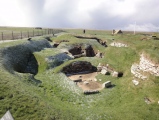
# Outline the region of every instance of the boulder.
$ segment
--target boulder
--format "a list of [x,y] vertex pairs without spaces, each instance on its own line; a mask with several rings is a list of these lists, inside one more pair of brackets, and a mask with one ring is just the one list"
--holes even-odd
[[106,69],[102,69],[101,72],[101,74],[105,75],[109,73]]
[[112,74],[113,77],[118,77],[118,72],[114,71]]
[[108,81],[102,84],[103,89],[104,88],[107,88],[112,86],[110,81]]
[[137,86],[139,83],[140,82],[136,80],[132,80],[133,84]]

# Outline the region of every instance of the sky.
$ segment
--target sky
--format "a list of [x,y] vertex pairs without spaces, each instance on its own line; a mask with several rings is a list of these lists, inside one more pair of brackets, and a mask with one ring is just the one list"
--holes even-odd
[[36,27],[59,28],[70,28],[93,29],[110,30],[115,29],[128,30],[133,31],[134,29],[137,31],[152,31],[159,32],[159,13],[158,15],[159,7],[159,0],[0,0],[0,26],[6,26],[29,27]]

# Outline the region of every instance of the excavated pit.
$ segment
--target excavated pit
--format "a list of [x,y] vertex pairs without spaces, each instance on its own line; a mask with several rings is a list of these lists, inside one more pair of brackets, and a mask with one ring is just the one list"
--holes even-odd
[[90,94],[99,93],[99,89],[100,90],[102,89],[102,85],[96,81],[95,77],[98,75],[97,68],[91,65],[91,63],[86,61],[75,61],[77,62],[72,62],[72,63],[63,68],[62,72],[64,72],[68,78],[69,78],[73,81],[74,81],[76,85],[81,88],[84,92],[85,95],[85,92]]
[[98,71],[96,70],[98,69],[90,64],[92,63],[85,61],[76,61],[74,62],[73,62],[70,64],[66,66],[62,69],[62,72],[68,75],[75,74],[90,73]]
[[94,57],[95,55],[95,53],[91,45],[86,45],[83,49],[82,46],[78,45],[74,46],[73,48],[69,49],[69,51],[75,58],[84,57]]

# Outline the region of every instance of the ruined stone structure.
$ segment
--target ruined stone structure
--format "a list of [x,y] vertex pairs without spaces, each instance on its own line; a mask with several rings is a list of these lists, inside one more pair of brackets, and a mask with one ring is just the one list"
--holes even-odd
[[155,64],[144,56],[144,54],[141,54],[140,56],[140,60],[139,64],[133,64],[131,68],[131,73],[135,75],[134,76],[138,78],[143,79],[143,80],[147,78],[147,76],[142,74],[145,72],[147,72],[155,76],[159,76],[159,64]]
[[145,71],[143,72],[148,72],[156,76],[159,76],[159,64],[156,64],[151,61],[150,60],[145,58],[143,54],[141,54],[139,66],[140,70]]

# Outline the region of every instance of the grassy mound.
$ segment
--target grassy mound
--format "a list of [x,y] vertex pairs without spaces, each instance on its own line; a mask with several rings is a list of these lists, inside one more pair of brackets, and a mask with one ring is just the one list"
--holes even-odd
[[[139,33],[136,35],[132,35],[128,33],[121,35],[112,36],[109,31],[95,31],[87,30],[85,35],[82,34],[81,30],[68,30],[69,34],[63,34],[59,36],[50,38],[53,42],[57,42],[67,40],[70,42],[61,42],[57,48],[52,48],[50,43],[46,40],[19,41],[10,43],[5,43],[0,45],[0,109],[0,117],[2,117],[7,110],[10,110],[15,120],[30,119],[46,120],[61,119],[66,119],[95,120],[99,119],[128,120],[136,119],[140,120],[147,119],[158,119],[159,117],[158,111],[159,111],[158,103],[159,99],[158,77],[150,75],[147,81],[140,80],[140,84],[138,86],[134,86],[132,82],[134,78],[130,71],[131,66],[134,62],[138,62],[140,53],[144,53],[157,63],[159,58],[158,54],[159,50],[158,48],[159,44],[158,40],[149,39],[144,40],[140,39],[146,36]],[[85,61],[90,62],[94,67],[101,63],[105,65],[108,64],[117,71],[124,73],[123,77],[118,78],[107,75],[98,74],[97,79],[101,79],[101,83],[110,80],[115,87],[108,89],[103,89],[99,94],[91,95],[84,95],[81,89],[63,73],[61,72],[62,68],[75,61]],[[82,46],[87,44],[91,45],[96,52],[98,50],[104,54],[104,58],[90,57],[84,57],[73,59],[63,51],[68,50],[78,43]],[[95,40],[89,39],[80,39],[73,36],[85,36],[96,37],[107,42],[108,47],[104,47]],[[110,46],[108,45],[114,41],[128,44],[128,48],[119,48]],[[147,104],[144,100],[145,96],[150,99],[152,103]]]

